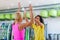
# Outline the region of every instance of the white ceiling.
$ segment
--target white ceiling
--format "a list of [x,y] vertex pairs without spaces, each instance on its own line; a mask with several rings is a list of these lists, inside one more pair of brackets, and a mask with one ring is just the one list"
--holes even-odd
[[60,3],[60,0],[0,0],[0,10],[5,9],[13,8],[17,8],[18,6],[18,2],[21,2],[21,4],[24,8],[24,6],[28,6],[29,5],[29,1],[31,1],[31,4],[34,6],[39,5],[52,4],[56,3]]

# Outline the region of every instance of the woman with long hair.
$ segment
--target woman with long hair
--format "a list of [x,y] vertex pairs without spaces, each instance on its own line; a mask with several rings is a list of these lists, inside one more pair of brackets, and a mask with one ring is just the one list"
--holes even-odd
[[[15,13],[16,17],[15,15],[15,20],[12,26],[12,30],[14,38],[14,40],[24,40],[25,38],[25,29],[24,28],[28,26],[30,23],[31,22],[22,23],[23,18],[21,16],[20,7],[21,7],[19,3],[19,8],[16,14]],[[30,18],[32,19],[32,15],[31,15],[32,13],[30,13],[31,16]],[[30,12],[31,12],[31,9],[29,5]],[[32,21],[32,20],[31,20],[31,21]]]
[[[32,28],[34,29],[34,33],[35,37],[34,35],[35,40],[45,40],[44,33],[44,22],[41,16],[39,15],[38,14],[35,18],[33,23],[32,24]],[[35,23],[34,24],[34,22],[35,22]]]
[[[30,20],[30,22],[28,22],[28,26],[31,26],[34,30],[34,40],[45,40],[44,33],[44,23],[43,18],[39,15],[37,15],[34,19],[33,17],[33,13],[31,3],[30,5],[30,17],[32,17]],[[26,15],[26,14],[25,13],[25,15]],[[28,21],[28,20],[27,19],[27,21]]]

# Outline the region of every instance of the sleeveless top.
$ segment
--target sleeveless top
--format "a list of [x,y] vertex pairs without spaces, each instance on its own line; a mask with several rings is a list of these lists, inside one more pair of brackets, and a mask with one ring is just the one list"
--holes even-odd
[[20,24],[16,23],[17,24],[13,24],[12,27],[12,31],[14,36],[14,40],[24,40],[25,34],[25,29],[21,30],[18,29],[18,28]]
[[35,39],[33,40],[45,40],[44,33],[44,24],[42,28],[39,26],[34,25],[36,24],[32,24],[32,28],[34,29],[34,35]]

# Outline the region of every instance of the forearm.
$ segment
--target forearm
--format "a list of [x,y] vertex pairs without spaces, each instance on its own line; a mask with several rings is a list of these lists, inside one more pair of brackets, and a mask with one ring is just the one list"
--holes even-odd
[[34,9],[30,8],[30,15],[32,21],[33,19],[33,10]]
[[30,21],[33,22],[33,10],[31,4],[30,5],[30,19],[31,17]]
[[33,12],[30,13],[31,21],[33,21]]

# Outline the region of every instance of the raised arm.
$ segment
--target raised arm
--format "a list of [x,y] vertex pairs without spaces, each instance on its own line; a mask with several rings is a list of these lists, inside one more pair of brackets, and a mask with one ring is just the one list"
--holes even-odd
[[27,17],[26,16],[26,9],[24,9],[24,18],[26,22],[29,22]]
[[[30,22],[26,20],[28,22],[21,24],[20,23],[19,30],[25,29],[24,28],[32,25],[33,21],[33,13],[31,4],[29,5],[30,17]],[[26,11],[25,13],[25,19],[26,17]]]
[[30,19],[29,26],[30,26],[34,23],[33,18],[33,11],[31,3],[29,6],[30,15]]
[[21,18],[21,14],[20,9],[21,7],[19,2],[18,5],[18,9],[15,15],[15,22],[19,20],[19,22]]
[[24,18],[26,21],[27,22],[19,25],[19,30],[21,30],[25,28],[26,27],[28,27],[29,22],[26,16],[26,10],[24,10]]

